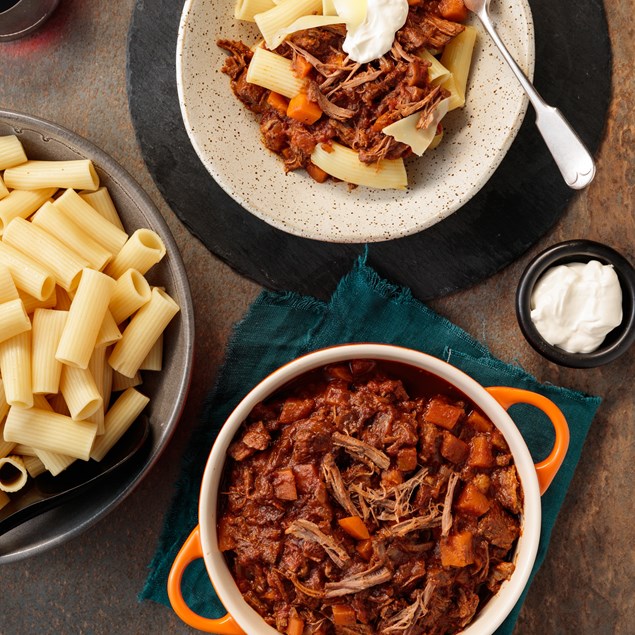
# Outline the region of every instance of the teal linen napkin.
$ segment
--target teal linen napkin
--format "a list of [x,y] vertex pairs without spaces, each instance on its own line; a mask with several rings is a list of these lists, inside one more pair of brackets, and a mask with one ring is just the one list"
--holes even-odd
[[[538,392],[555,402],[563,412],[571,428],[570,447],[563,465],[542,500],[543,508],[541,542],[530,582],[544,559],[553,527],[580,456],[585,437],[600,402],[599,398],[551,385],[543,385],[522,369],[493,357],[486,348],[457,326],[437,314],[412,296],[410,291],[383,280],[366,263],[363,255],[348,275],[343,277],[329,303],[291,293],[262,292],[243,320],[235,327],[217,383],[208,400],[201,425],[194,435],[184,459],[181,476],[140,599],[149,599],[168,605],[166,582],[174,558],[190,532],[198,523],[197,505],[200,485],[206,460],[217,433],[234,407],[253,386],[282,364],[310,351],[340,343],[355,342],[393,343],[422,351],[443,359],[463,370],[485,386],[498,385],[514,386]],[[202,561],[188,566],[182,586],[184,597],[194,611],[206,617],[219,617],[225,613],[210,583]],[[550,452],[553,442],[552,428],[545,416],[532,407],[512,406],[510,413],[523,434],[534,459],[538,461]],[[516,606],[496,635],[508,635],[512,632],[529,584]]]

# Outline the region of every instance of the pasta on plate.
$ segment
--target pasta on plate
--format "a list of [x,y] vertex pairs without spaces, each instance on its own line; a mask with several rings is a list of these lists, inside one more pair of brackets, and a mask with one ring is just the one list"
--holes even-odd
[[354,0],[237,0],[235,18],[256,23],[263,39],[252,46],[237,40],[218,39],[218,45],[229,53],[221,70],[229,76],[233,93],[247,108],[258,115],[264,146],[281,157],[286,171],[303,168],[320,184],[331,177],[352,184],[384,189],[405,189],[408,183],[404,159],[433,149],[442,141],[444,115],[465,104],[466,88],[476,37],[476,29],[462,23],[468,15],[462,0]]
[[29,480],[48,470],[54,477],[77,460],[102,460],[150,401],[139,389],[142,370],[162,370],[163,332],[180,307],[163,289],[150,285],[145,275],[167,252],[159,234],[142,227],[128,235],[106,188],[99,186],[99,177],[91,161],[29,161],[17,136],[0,136],[0,508],[5,507]]

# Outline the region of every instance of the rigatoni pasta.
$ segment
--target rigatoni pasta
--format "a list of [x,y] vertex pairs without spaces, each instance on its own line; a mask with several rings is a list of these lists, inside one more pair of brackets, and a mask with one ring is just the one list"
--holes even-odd
[[[128,319],[135,320],[143,304],[149,304],[154,295],[144,274],[166,254],[163,242],[155,232],[141,227],[129,239],[106,187],[95,189],[97,181],[79,183],[79,172],[96,175],[93,165],[65,161],[52,171],[48,162],[28,161],[25,156],[19,171],[7,167],[8,187],[5,224],[0,226],[0,459],[10,458],[18,467],[19,481],[9,487],[21,485],[27,474],[34,478],[46,471],[55,477],[77,460],[90,460],[91,451],[100,461],[150,400],[130,386],[143,383],[138,370],[131,378],[118,375],[123,393],[111,406],[114,370],[108,361]],[[148,336],[157,343],[146,365],[152,368],[161,368],[161,333],[179,306],[160,288],[141,343],[144,347]],[[115,277],[106,271],[116,255],[122,271]],[[59,188],[69,188],[54,200],[50,198]],[[0,488],[0,507],[9,498]],[[11,473],[12,467],[4,469],[0,479]],[[123,350],[130,352],[130,340]],[[84,188],[80,196],[74,189]]]
[[7,135],[5,136],[0,136],[0,170],[4,170],[26,162],[27,161],[27,157],[21,142],[16,135]]
[[119,252],[128,239],[126,232],[107,220],[72,189],[67,189],[60,197],[56,199],[54,205],[65,214],[88,235],[103,246],[114,256]]
[[134,269],[130,269],[117,278],[115,288],[110,301],[109,309],[116,324],[119,324],[135,312],[149,300],[151,296],[151,289],[146,279],[141,273]]
[[67,216],[51,203],[47,201],[32,217],[31,222],[46,231],[86,260],[90,267],[101,271],[112,260],[112,254],[104,247],[88,235]]
[[82,270],[90,265],[87,261],[46,231],[21,218],[14,218],[5,229],[3,236],[3,242],[25,254],[28,254],[53,276],[57,284],[68,291],[73,289],[77,286]]
[[9,411],[5,424],[4,435],[5,440],[22,443],[60,454],[65,454],[79,459],[88,460],[96,434],[97,426],[83,421],[76,421],[69,417],[42,409],[34,408],[24,408],[12,406]]
[[100,272],[85,268],[82,272],[79,284],[69,310],[68,316],[56,354],[57,359],[67,365],[83,369],[87,368],[91,356],[115,286],[115,280]]
[[148,397],[142,394],[133,388],[129,388],[123,392],[106,414],[104,424],[105,430],[104,434],[96,438],[91,453],[91,457],[97,461],[101,461],[107,453],[114,445],[141,413],[149,401]]
[[4,173],[5,184],[10,188],[31,190],[51,187],[60,188],[70,188],[90,190],[96,190],[99,186],[99,179],[91,160],[55,161],[30,160],[17,166],[6,169]]
[[159,288],[155,287],[152,292],[150,301],[142,306],[132,319],[124,331],[122,339],[116,344],[109,358],[109,362],[113,369],[128,377],[133,377],[141,365],[160,335],[179,310],[178,305],[170,296]]
[[48,200],[56,192],[56,188],[48,188],[29,191],[25,190],[13,190],[5,197],[0,200],[0,234],[2,234],[7,225],[16,217],[27,218]]
[[10,405],[25,409],[32,407],[33,403],[31,367],[31,329],[0,343],[0,372],[2,376],[6,401]]
[[89,191],[83,191],[79,193],[82,199],[88,203],[105,218],[115,226],[125,231],[108,190],[104,185],[93,192]]
[[0,491],[12,493],[19,491],[26,484],[28,477],[27,471],[21,456],[11,455],[0,459]]
[[0,304],[0,342],[2,342],[31,329],[31,322],[27,314],[22,300],[17,299]]
[[113,260],[104,271],[109,275],[116,279],[122,275],[129,269],[134,269],[144,274],[164,257],[166,250],[162,240],[155,232],[146,228],[142,228],[135,231],[130,237]]
[[58,393],[62,368],[62,363],[55,356],[68,315],[67,311],[38,308],[34,311],[32,325],[32,390],[34,394],[53,394]]

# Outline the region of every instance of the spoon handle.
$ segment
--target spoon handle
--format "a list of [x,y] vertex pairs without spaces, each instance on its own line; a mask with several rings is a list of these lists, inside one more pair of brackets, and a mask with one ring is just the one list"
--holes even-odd
[[482,7],[476,14],[500,51],[508,65],[516,76],[529,98],[536,112],[536,125],[553,157],[567,185],[573,189],[582,189],[591,183],[595,175],[595,165],[592,156],[577,134],[559,110],[547,104],[521,70],[501,39],[495,29],[487,9],[487,2]]

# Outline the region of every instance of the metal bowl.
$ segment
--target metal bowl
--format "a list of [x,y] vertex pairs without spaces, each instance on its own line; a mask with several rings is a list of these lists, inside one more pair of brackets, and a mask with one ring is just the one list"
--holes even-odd
[[102,519],[129,495],[156,462],[172,435],[184,407],[193,365],[194,320],[191,295],[185,269],[176,244],[163,218],[149,197],[126,171],[111,157],[88,141],[57,125],[28,115],[0,110],[0,135],[16,134],[23,144],[29,158],[55,160],[92,159],[102,185],[107,187],[128,233],[139,227],[149,227],[162,238],[167,250],[167,256],[148,272],[148,280],[153,284],[163,286],[180,306],[180,311],[166,329],[164,344],[164,369],[159,373],[146,373],[142,391],[152,399],[145,412],[151,423],[151,441],[146,452],[127,469],[102,486],[76,498],[72,501],[35,518],[0,537],[0,563],[14,561],[40,553],[78,535]]
[[[560,365],[575,368],[592,368],[612,362],[626,352],[635,341],[635,270],[629,261],[611,247],[593,241],[577,239],[555,244],[539,254],[530,262],[521,276],[516,294],[516,314],[522,332],[531,346],[548,360]],[[623,315],[622,322],[609,333],[597,349],[588,353],[571,353],[549,343],[542,337],[531,319],[531,296],[535,285],[544,272],[554,266],[575,262],[585,263],[595,259],[606,265],[613,265],[622,290],[622,305]]]

